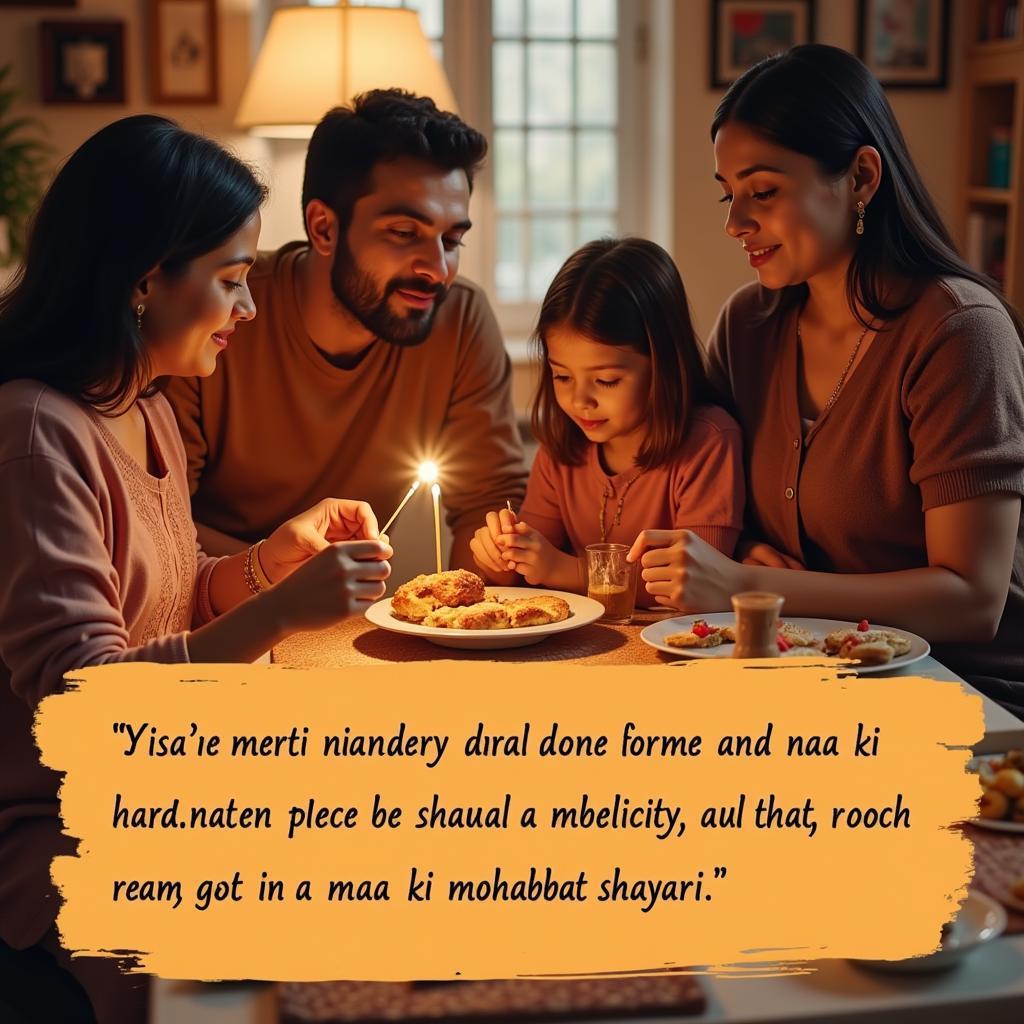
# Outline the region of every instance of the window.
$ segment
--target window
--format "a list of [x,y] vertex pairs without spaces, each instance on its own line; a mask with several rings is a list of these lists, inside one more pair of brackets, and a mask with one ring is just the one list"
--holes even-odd
[[[646,222],[644,167],[640,164],[647,114],[640,71],[645,56],[647,5],[643,0],[349,0],[353,3],[408,7],[419,11],[424,31],[444,64],[463,118],[486,134],[491,145],[487,166],[476,184],[472,210],[474,225],[462,257],[462,272],[486,288],[507,339],[524,339],[534,324],[539,303],[556,271],[571,252],[590,239],[633,231],[654,234]],[[308,0],[314,4],[331,5],[336,0]]]

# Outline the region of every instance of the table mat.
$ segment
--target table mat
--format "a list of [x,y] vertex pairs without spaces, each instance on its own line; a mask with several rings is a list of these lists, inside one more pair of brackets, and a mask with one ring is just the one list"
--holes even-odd
[[637,612],[631,625],[619,626],[596,623],[571,631],[550,636],[535,645],[506,649],[466,650],[439,646],[421,638],[379,629],[362,616],[352,616],[336,626],[321,631],[296,633],[274,648],[273,661],[301,668],[328,668],[445,659],[451,660],[520,662],[529,661],[564,661],[576,664],[667,664],[676,659],[651,647],[639,640],[639,633],[648,624],[679,613]]
[[466,1024],[473,1022],[521,1020],[552,1021],[585,1018],[670,1015],[687,1016],[704,1012],[705,996],[696,978],[684,975],[660,974],[623,978],[600,978],[540,980],[524,979],[430,983],[329,982],[319,983],[287,983],[280,986],[280,1008],[282,1024],[346,1024],[351,1021],[366,1024],[397,1020],[407,1024],[451,1020]]
[[1024,834],[1002,833],[965,824],[964,832],[971,839],[974,849],[975,874],[971,884],[1002,904],[1006,910],[1008,919],[1006,934],[1024,933],[1024,913],[1006,903],[1011,885],[1018,879],[1024,878]]

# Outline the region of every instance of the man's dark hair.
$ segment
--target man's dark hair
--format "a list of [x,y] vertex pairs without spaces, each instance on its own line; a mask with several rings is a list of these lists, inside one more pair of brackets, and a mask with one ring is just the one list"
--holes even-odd
[[356,96],[351,105],[332,109],[320,121],[311,138],[306,158],[302,197],[303,212],[313,198],[322,201],[335,213],[343,232],[348,229],[355,201],[370,192],[370,179],[376,163],[408,158],[423,160],[443,171],[464,170],[471,190],[474,177],[488,150],[484,135],[465,124],[455,113],[439,111],[433,100],[398,89],[370,91]]

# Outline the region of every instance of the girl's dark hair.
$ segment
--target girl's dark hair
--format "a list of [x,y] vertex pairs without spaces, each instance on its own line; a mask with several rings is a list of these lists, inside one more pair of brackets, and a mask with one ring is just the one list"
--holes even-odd
[[530,412],[534,436],[563,464],[579,465],[588,442],[580,429],[558,406],[547,358],[546,332],[557,326],[565,326],[599,343],[631,349],[652,359],[651,389],[648,401],[648,433],[635,462],[639,468],[653,468],[669,462],[681,450],[694,404],[716,401],[705,372],[701,351],[692,325],[687,297],[677,268],[668,253],[654,242],[638,238],[592,240],[569,257],[548,288],[532,340],[541,365],[540,380]]
[[[911,282],[918,291],[936,276],[954,276],[969,279],[990,290],[1005,307],[1018,332],[1024,337],[1024,323],[992,280],[970,266],[958,252],[916,168],[892,110],[880,84],[863,63],[845,50],[821,44],[806,44],[760,61],[737,79],[722,98],[711,125],[712,142],[725,123],[741,123],[772,144],[814,158],[826,176],[838,177],[849,170],[859,146],[874,146],[882,158],[882,176],[878,190],[867,209],[866,230],[859,239],[848,271],[847,290],[850,306],[865,327],[871,318],[891,320],[910,307],[917,294],[903,305],[888,305],[884,299],[886,283],[900,279]],[[788,309],[806,297],[806,284],[783,289],[774,308]],[[860,316],[857,303],[867,310],[867,320]]]
[[148,114],[121,119],[101,129],[70,156],[44,196],[30,229],[24,266],[0,300],[0,382],[23,377],[36,379],[102,409],[112,409],[136,397],[150,382],[150,363],[132,305],[132,290],[155,266],[172,275],[182,272],[190,261],[222,245],[254,215],[266,197],[266,189],[247,166],[210,139],[186,131],[170,120]]

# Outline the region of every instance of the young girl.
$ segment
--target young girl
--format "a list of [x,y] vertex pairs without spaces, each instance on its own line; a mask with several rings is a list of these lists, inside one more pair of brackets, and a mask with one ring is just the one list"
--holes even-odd
[[557,274],[544,299],[535,336],[544,368],[533,406],[532,426],[540,445],[518,520],[508,509],[491,512],[471,543],[476,563],[492,583],[514,583],[518,574],[529,583],[577,592],[586,591],[585,546],[606,541],[632,545],[634,558],[644,547],[651,547],[638,589],[641,602],[676,606],[679,589],[674,548],[678,532],[690,530],[727,556],[732,554],[742,523],[744,491],[740,430],[732,418],[714,404],[691,323],[683,283],[670,256],[652,241],[631,238],[590,242],[571,256]]

